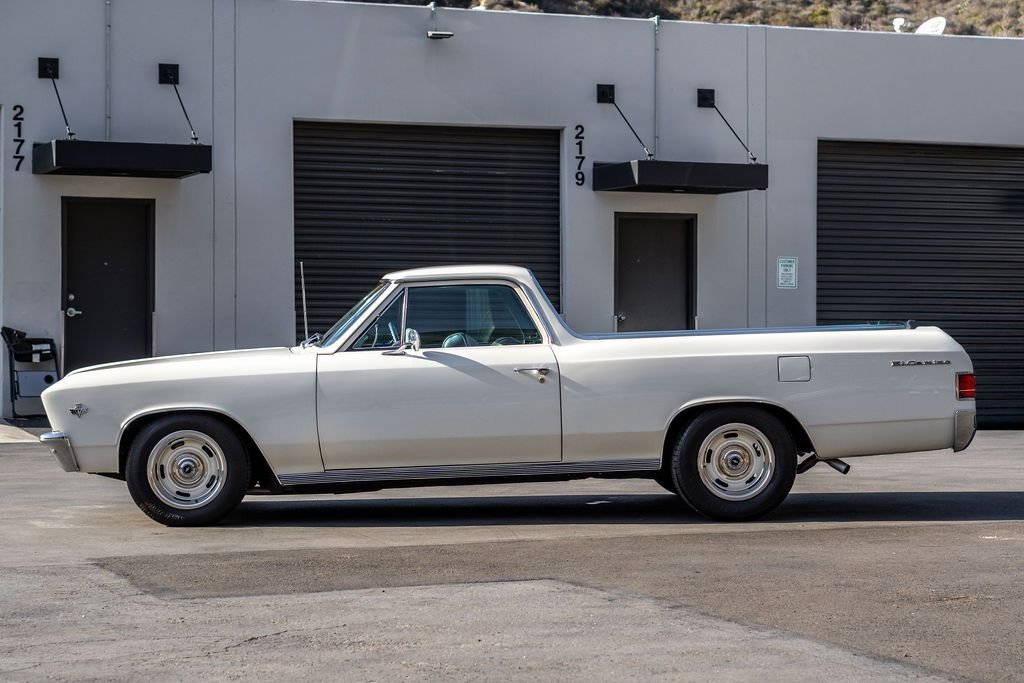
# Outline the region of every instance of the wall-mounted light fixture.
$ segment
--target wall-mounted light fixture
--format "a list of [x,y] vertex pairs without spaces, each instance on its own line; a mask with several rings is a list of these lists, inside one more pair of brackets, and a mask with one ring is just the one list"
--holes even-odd
[[437,29],[436,8],[436,2],[431,2],[428,6],[431,13],[431,28],[427,32],[427,37],[432,40],[440,40],[449,39],[454,36],[454,32],[448,31],[441,31]]

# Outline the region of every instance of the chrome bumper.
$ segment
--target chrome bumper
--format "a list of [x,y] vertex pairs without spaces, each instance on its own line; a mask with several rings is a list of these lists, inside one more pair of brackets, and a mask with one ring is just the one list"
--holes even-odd
[[954,452],[959,452],[967,448],[974,438],[976,431],[976,411],[971,410],[969,411],[956,411],[954,421],[954,443],[953,448]]
[[61,467],[65,472],[76,472],[81,471],[79,467],[69,440],[65,434],[61,432],[47,432],[40,436],[40,442],[49,447],[52,453]]

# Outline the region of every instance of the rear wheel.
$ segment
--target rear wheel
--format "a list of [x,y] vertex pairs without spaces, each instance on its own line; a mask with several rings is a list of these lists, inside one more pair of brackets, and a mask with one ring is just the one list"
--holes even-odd
[[162,416],[144,428],[131,443],[126,468],[126,479],[131,496],[141,510],[153,519],[168,526],[195,526],[215,523],[234,509],[244,496],[250,481],[250,462],[243,445],[232,429],[214,417],[202,415]]
[[784,425],[770,413],[756,408],[738,407],[723,407],[706,411],[693,420],[683,432],[673,449],[671,473],[677,490],[688,503],[699,512],[713,518],[727,520],[743,520],[758,517],[776,508],[788,494],[795,480],[797,457],[794,439]]

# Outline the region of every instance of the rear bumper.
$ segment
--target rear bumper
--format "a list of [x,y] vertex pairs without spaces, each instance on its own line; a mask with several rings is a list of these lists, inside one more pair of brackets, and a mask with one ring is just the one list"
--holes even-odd
[[959,452],[967,448],[974,438],[976,431],[976,410],[955,411],[954,426],[954,441],[953,448],[954,452]]
[[76,472],[81,471],[69,440],[65,434],[61,432],[47,432],[40,436],[40,442],[49,447],[52,453],[61,467],[65,472]]

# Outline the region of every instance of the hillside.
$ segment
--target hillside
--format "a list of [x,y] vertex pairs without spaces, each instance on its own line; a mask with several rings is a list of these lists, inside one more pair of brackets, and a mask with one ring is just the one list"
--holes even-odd
[[1024,36],[1024,2],[1017,0],[998,2],[991,0],[940,0],[926,2],[922,0],[843,0],[828,2],[813,0],[444,0],[438,6],[469,7],[481,4],[489,9],[632,17],[651,17],[657,15],[663,18],[713,22],[885,31],[892,31],[892,20],[897,17],[906,17],[910,31],[930,16],[941,15],[948,19],[946,34],[1002,36]]

